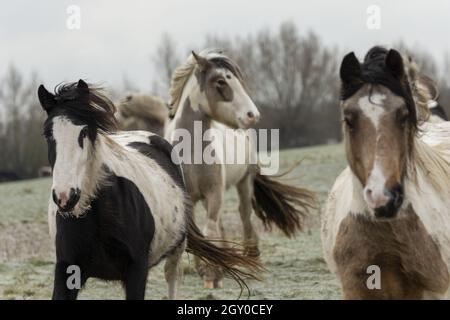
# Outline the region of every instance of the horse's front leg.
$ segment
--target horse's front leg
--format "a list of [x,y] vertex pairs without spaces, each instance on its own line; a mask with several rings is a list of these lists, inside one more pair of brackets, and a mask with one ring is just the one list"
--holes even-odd
[[141,260],[132,262],[129,266],[125,274],[124,284],[126,297],[127,300],[144,300],[148,273],[148,258],[146,258]]
[[[86,281],[86,278],[83,274],[81,269],[80,274],[72,273],[70,268],[70,264],[58,261],[55,266],[54,281],[54,285],[52,297],[53,300],[76,300],[80,289]],[[74,278],[75,277],[79,277],[79,279]],[[74,279],[69,279],[69,277],[73,278]]]
[[[224,195],[224,190],[218,190],[210,193],[205,197],[205,204],[207,212],[207,222],[205,230],[205,235],[208,239],[219,240],[225,240],[225,236],[223,231],[220,227],[220,215],[221,213]],[[223,288],[223,271],[219,268],[215,267],[205,266],[203,272],[204,287],[209,289],[216,288]]]
[[239,210],[241,219],[243,226],[243,230],[245,251],[246,255],[253,257],[258,257],[260,254],[258,243],[259,245],[259,239],[257,234],[251,221],[252,209],[252,200],[254,188],[253,187],[253,177],[251,174],[247,174],[236,186],[239,199]]

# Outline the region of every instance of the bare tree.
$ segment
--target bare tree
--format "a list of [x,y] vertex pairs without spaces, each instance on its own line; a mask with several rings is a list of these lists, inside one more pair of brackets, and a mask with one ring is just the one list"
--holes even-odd
[[[241,66],[252,97],[261,111],[262,117],[259,127],[280,129],[280,147],[291,147],[325,143],[341,139],[340,113],[338,105],[339,97],[339,81],[337,71],[342,55],[337,48],[325,46],[314,32],[301,33],[293,22],[285,22],[275,32],[265,29],[253,35],[241,35],[232,38],[224,36],[207,35],[201,48],[215,48],[222,49]],[[36,74],[26,79],[14,66],[10,66],[5,76],[0,79],[0,170],[13,171],[25,176],[35,176],[39,167],[47,163],[45,142],[41,135],[41,128],[45,115],[38,103],[36,93],[38,83]],[[397,43],[394,47],[414,57],[423,72],[437,81],[440,88],[440,102],[450,115],[450,54],[445,55],[443,64],[439,64],[429,52],[417,47],[411,48],[403,43]],[[152,57],[155,73],[153,87],[153,92],[167,98],[172,74],[177,66],[184,61],[178,54],[176,43],[169,35],[165,34]],[[136,89],[131,80],[124,75],[122,88],[109,91],[117,99],[122,97],[124,91]],[[194,46],[186,52],[198,47]]]
[[168,97],[168,91],[170,87],[170,83],[173,72],[180,63],[180,60],[177,52],[177,48],[175,42],[169,34],[163,34],[159,45],[153,57],[153,62],[155,73],[155,80],[153,84],[153,90],[158,94],[164,97]]
[[34,176],[37,172],[38,168],[42,166],[46,163],[46,147],[45,142],[41,134],[41,129],[44,117],[44,113],[37,100],[36,94],[37,86],[37,77],[34,73],[27,83],[23,77],[14,66],[10,66],[6,75],[0,82],[0,105],[3,106],[3,116],[1,120],[0,142],[2,150],[0,153],[0,170],[11,171],[15,172],[22,176]]

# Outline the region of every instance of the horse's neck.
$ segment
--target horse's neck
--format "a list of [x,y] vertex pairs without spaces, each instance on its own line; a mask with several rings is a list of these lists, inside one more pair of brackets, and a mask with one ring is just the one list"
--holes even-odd
[[111,143],[112,140],[105,135],[98,133],[94,148],[87,172],[91,184],[96,185],[97,187],[103,183],[103,181],[107,175],[107,169],[104,164],[107,163],[107,159],[115,156],[117,152],[113,150]]
[[212,123],[212,119],[201,110],[209,105],[204,92],[202,92],[194,75],[192,75],[186,84],[181,97],[177,111],[172,121],[174,129],[186,129],[193,134],[194,121],[201,121],[203,130],[211,128]]
[[431,146],[415,137],[413,153],[409,160],[408,173],[405,179],[405,198],[414,206],[422,209],[417,212],[420,217],[422,210],[425,216],[429,217],[430,210],[436,213],[446,215],[450,220],[450,190],[448,186],[450,183],[450,158],[446,158],[445,150],[440,150],[438,146]]
[[[184,102],[180,109],[173,120],[175,129],[187,129],[192,135],[194,128],[194,123],[198,121],[202,123],[202,133],[207,129],[211,129],[213,120],[208,116],[200,110],[199,104],[194,100],[189,97],[187,97]],[[188,98],[190,102],[186,102]]]
[[428,232],[441,246],[441,253],[446,263],[450,268],[450,190],[448,186],[450,183],[450,160],[438,147],[430,146],[416,137],[414,155],[411,160],[410,171],[405,182],[405,197],[406,203],[410,203],[415,212],[422,222]]

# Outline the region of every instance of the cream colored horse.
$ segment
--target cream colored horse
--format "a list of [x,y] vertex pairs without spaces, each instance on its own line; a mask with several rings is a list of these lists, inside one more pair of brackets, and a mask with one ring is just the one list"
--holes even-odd
[[127,131],[138,130],[143,130],[152,132],[162,136],[164,135],[164,130],[165,124],[168,119],[168,111],[167,104],[161,98],[150,95],[135,93],[129,93],[118,105],[116,116],[121,130]]
[[[209,164],[202,161],[198,163],[182,163],[187,188],[193,203],[202,202],[207,212],[207,222],[204,233],[210,238],[225,239],[224,230],[221,220],[226,190],[233,186],[237,188],[239,199],[239,211],[243,226],[244,244],[247,255],[256,256],[260,254],[258,235],[251,221],[252,206],[260,219],[267,225],[274,223],[289,237],[302,227],[303,216],[314,202],[314,196],[309,191],[284,184],[271,177],[261,174],[259,165],[251,162],[251,158],[256,156],[253,146],[253,141],[245,130],[255,124],[259,118],[259,112],[248,93],[240,69],[235,62],[222,53],[214,51],[205,51],[198,55],[194,53],[174,73],[171,87],[172,109],[173,118],[166,128],[166,139],[177,146],[181,142],[180,133],[187,133],[192,138],[189,143],[188,155],[192,160],[208,151],[215,154],[215,164]],[[222,275],[219,269],[203,269],[200,264],[198,270],[204,279],[206,288],[222,287]],[[225,159],[234,159],[243,155],[244,162],[230,162]],[[210,143],[201,140],[209,132]]]

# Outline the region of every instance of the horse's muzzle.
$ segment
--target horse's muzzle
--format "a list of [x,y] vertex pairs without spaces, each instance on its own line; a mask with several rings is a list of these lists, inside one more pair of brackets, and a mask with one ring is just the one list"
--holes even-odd
[[384,206],[380,207],[374,209],[375,217],[378,218],[395,218],[403,202],[404,194],[402,185],[398,184],[393,188],[389,190],[387,188],[385,191],[385,195],[389,197],[389,201]]
[[76,205],[80,199],[81,192],[80,189],[76,188],[71,188],[69,194],[65,193],[67,192],[62,192],[57,195],[54,189],[52,191],[52,197],[54,202],[58,207],[60,212],[70,212]]

